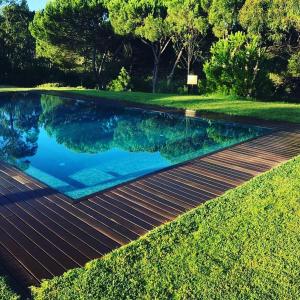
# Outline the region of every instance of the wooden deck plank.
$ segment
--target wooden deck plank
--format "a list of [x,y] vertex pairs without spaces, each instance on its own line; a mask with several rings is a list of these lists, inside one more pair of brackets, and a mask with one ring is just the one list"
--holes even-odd
[[116,206],[115,206],[109,201],[105,201],[105,199],[99,197],[95,197],[93,198],[92,198],[85,202],[89,202],[87,203],[83,203],[93,207],[94,207],[94,210],[98,212],[101,211],[112,218],[112,219],[116,219],[124,226],[125,226],[132,231],[139,235],[141,235],[151,228],[151,225],[136,217],[131,214],[129,214],[125,211]]
[[[74,255],[75,249],[48,229],[42,222],[40,222],[33,216],[32,211],[28,212],[23,205],[12,205],[10,201],[5,202],[2,197],[1,201],[2,205],[0,206],[1,214],[6,210],[6,214],[11,211],[8,221],[15,226],[14,237],[18,235],[21,240],[22,236],[27,238],[25,242],[28,248],[24,248],[30,251],[34,248],[33,247],[37,248],[37,254],[44,253],[43,257],[46,265],[49,264],[48,270],[51,270],[51,266],[54,265],[53,269],[58,270],[66,270],[74,265],[80,266],[77,260],[81,259],[83,263],[87,259],[82,256],[76,256],[76,258],[72,257]],[[0,193],[8,193],[1,186],[0,188]],[[56,262],[62,262],[57,265]]]
[[152,201],[153,204],[159,204],[160,206],[161,207],[172,215],[171,218],[185,211],[186,211],[186,207],[184,204],[180,203],[178,205],[177,201],[172,200],[174,199],[170,199],[167,197],[159,196],[153,193],[149,192],[148,192],[142,187],[137,186],[133,184],[130,184],[122,187],[118,189],[120,189],[124,190],[130,195],[136,196],[139,200],[141,198],[146,200],[147,201]]
[[[103,241],[105,245],[107,245],[110,249],[114,249],[114,248],[119,246],[123,243],[118,242],[118,236],[114,236],[113,231],[108,227],[104,224],[92,218],[74,205],[71,200],[66,200],[65,196],[56,192],[55,194],[51,194],[51,196],[44,196],[42,192],[45,187],[44,185],[38,182],[22,173],[19,172],[20,175],[22,177],[25,179],[30,180],[30,182],[23,185],[26,192],[29,187],[42,197],[56,204],[61,207],[74,216],[83,221],[87,224],[94,228],[102,234]],[[14,167],[14,172],[18,172]]]
[[[16,258],[14,254],[13,254],[7,250],[8,246],[4,239],[0,239],[0,262],[3,269],[8,273],[11,278],[16,278],[15,274],[18,274],[18,280],[17,285],[20,281],[20,286],[26,287],[29,286],[36,285],[39,283],[39,279],[32,274],[32,272],[30,268],[26,268],[22,261],[20,261]],[[1,258],[5,258],[5,260],[3,259]],[[1,228],[0,231],[1,233]]]
[[125,196],[127,196],[130,201],[134,201],[136,203],[140,205],[145,205],[147,208],[152,210],[167,220],[173,219],[179,212],[180,214],[180,210],[176,210],[166,204],[166,202],[163,202],[162,199],[156,198],[151,195],[151,198],[149,198],[145,195],[144,194],[142,195],[136,191],[131,188],[127,187],[121,187],[117,189],[117,191]]
[[239,185],[300,153],[300,130],[291,128],[278,131],[261,137],[196,159],[171,169],[159,172],[95,195],[79,203],[72,203],[68,198],[10,166],[0,162],[0,261],[21,285],[38,284],[42,279],[61,274],[68,269],[83,265],[87,261],[101,256],[120,246],[138,238],[153,228],[174,219],[182,213]]
[[[19,206],[37,220],[42,225],[38,228],[41,229],[41,226],[46,226],[52,229],[54,234],[53,236],[52,232],[47,236],[48,240],[51,236],[55,238],[53,242],[55,244],[61,244],[61,240],[63,241],[62,244],[66,247],[64,251],[71,253],[75,257],[71,258],[79,262],[79,265],[82,265],[82,263],[86,262],[87,258],[91,259],[95,257],[96,253],[99,255],[100,254],[88,246],[86,243],[82,243],[78,236],[74,234],[74,228],[69,225],[64,219],[52,213],[47,207],[43,206],[37,201],[33,201],[23,200],[25,201],[19,202]],[[7,198],[12,198],[12,201],[18,201],[19,199],[13,195],[9,194]],[[76,244],[65,243],[65,241],[76,242]],[[33,200],[34,198],[34,193],[30,193]],[[10,204],[11,202],[7,200],[7,204]],[[2,200],[1,203],[3,205],[5,204]],[[83,254],[82,249],[85,249]],[[65,226],[61,226],[62,223]],[[68,246],[72,245],[71,248]],[[18,194],[20,191],[18,189]],[[3,179],[1,182],[3,183]]]
[[[82,228],[85,232],[86,235],[90,234],[89,241],[90,244],[90,238],[93,237],[101,243],[97,245],[97,250],[102,244],[103,250],[102,254],[103,254],[121,245],[97,230],[92,226],[86,222],[84,218],[81,218],[69,207],[74,208],[74,205],[69,202],[64,202],[64,199],[62,199],[56,194],[49,197],[44,197],[42,191],[43,188],[39,182],[32,180],[27,184],[23,185],[23,189],[27,194],[28,190],[33,191],[36,195],[37,199],[43,203],[46,206],[57,212],[61,213],[64,218],[70,220],[71,224],[76,227]],[[10,168],[10,172],[17,175],[18,171],[14,168]],[[18,174],[24,178],[29,178],[22,173]],[[31,190],[28,186],[27,185],[31,186]]]
[[130,195],[129,197],[125,194],[122,193],[117,190],[113,190],[113,191],[106,193],[100,197],[105,196],[112,200],[109,201],[114,201],[117,207],[119,207],[130,213],[134,216],[143,220],[152,226],[156,226],[162,222],[166,221],[165,220],[160,214],[155,212],[155,211],[150,210],[144,203],[135,202],[133,197],[132,199]]

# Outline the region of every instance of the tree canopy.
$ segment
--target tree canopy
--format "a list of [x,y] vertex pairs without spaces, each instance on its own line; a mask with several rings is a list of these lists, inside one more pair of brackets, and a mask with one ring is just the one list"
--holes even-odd
[[19,3],[11,2],[11,4],[5,6],[1,9],[0,20],[0,66],[2,71],[0,75],[0,80],[10,79],[12,75],[17,76],[19,72],[24,76],[29,68],[33,65],[35,54],[35,45],[34,40],[29,31],[28,27],[33,18],[34,14],[30,12],[26,1],[22,1]]
[[94,0],[90,1],[82,0],[78,1],[70,0],[57,0],[48,2],[44,11],[37,12],[30,27],[31,31],[37,42],[38,54],[48,58],[55,63],[62,63],[65,65],[69,61],[76,65],[81,65],[83,69],[91,70],[94,74],[95,79],[98,84],[101,84],[101,76],[106,64],[111,60],[112,52],[116,51],[118,39],[113,33],[108,17],[108,13],[103,0]]
[[187,0],[181,1],[177,0],[168,2],[168,15],[167,19],[171,26],[173,47],[177,56],[175,65],[180,62],[182,63],[184,68],[187,72],[187,74],[191,74],[191,68],[193,64],[197,59],[200,60],[202,55],[203,41],[207,34],[209,26],[206,13],[204,11],[200,2],[196,0]]
[[165,52],[171,40],[171,30],[170,25],[166,17],[167,15],[167,9],[166,2],[163,0],[118,0],[111,0],[106,2],[109,12],[109,17],[116,33],[123,35],[132,35],[140,39],[145,43],[150,46],[153,54],[154,63],[152,81],[152,87],[154,93],[156,91],[158,76],[159,66],[162,54]]
[[[0,78],[2,84],[20,84],[30,85],[51,82],[60,84],[111,89],[120,78],[126,79],[117,90],[127,89],[143,91],[185,93],[186,76],[193,73],[199,76],[201,81],[199,87],[200,92],[210,92],[213,88],[228,93],[259,97],[270,97],[287,100],[297,100],[300,83],[299,69],[300,45],[300,6],[298,0],[90,0],[51,0],[42,11],[30,12],[25,0],[1,1],[0,16],[0,64],[2,72]],[[221,61],[226,57],[226,66],[240,66],[233,78],[249,78],[247,92],[243,80],[235,80],[241,86],[233,88],[228,86],[228,78],[222,70],[222,65],[215,65],[215,72],[208,72],[207,64],[215,60],[217,47]],[[221,60],[221,45],[234,43],[238,36],[247,36],[248,46],[260,42],[251,55],[246,53],[245,43],[240,47],[229,46]],[[260,78],[267,88],[261,89],[256,86],[257,81],[250,78]],[[257,66],[257,59],[263,51],[263,63],[256,69],[249,66]],[[227,76],[233,70],[227,69]]]

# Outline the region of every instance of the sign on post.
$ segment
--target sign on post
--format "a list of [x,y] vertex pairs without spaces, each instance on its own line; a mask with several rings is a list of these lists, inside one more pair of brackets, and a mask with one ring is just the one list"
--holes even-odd
[[196,75],[188,75],[187,81],[188,89],[188,93],[189,95],[192,91],[193,94],[194,86],[196,86],[198,85],[198,76]]
[[188,85],[193,85],[191,86],[196,85],[198,84],[198,76],[196,75],[188,75],[187,84]]

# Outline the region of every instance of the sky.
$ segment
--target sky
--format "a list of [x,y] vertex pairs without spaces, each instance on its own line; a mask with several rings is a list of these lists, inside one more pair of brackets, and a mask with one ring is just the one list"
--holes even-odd
[[27,0],[29,7],[32,10],[37,10],[42,9],[44,8],[46,3],[49,0]]

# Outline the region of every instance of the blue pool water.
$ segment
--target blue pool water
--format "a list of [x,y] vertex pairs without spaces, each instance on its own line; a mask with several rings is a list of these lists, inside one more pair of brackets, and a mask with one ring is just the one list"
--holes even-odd
[[0,159],[17,167],[26,173],[65,194],[75,200],[139,177],[237,143],[265,134],[267,129],[209,120],[184,117],[176,114],[169,114],[130,108],[115,107],[95,101],[86,101],[66,99],[54,96],[26,94],[0,98]]

